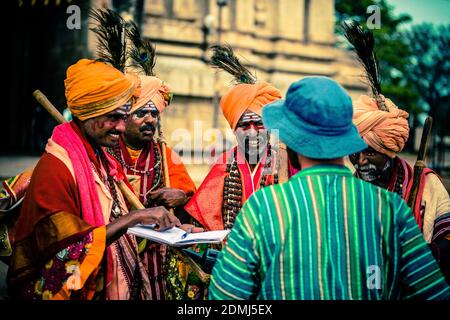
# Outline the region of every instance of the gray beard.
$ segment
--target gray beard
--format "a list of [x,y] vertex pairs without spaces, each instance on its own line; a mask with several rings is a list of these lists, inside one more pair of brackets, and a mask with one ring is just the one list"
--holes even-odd
[[357,170],[359,177],[365,181],[370,182],[377,180],[389,169],[390,165],[390,161],[386,161],[384,168],[380,171],[378,169],[375,165],[371,164],[370,164],[363,166],[355,165],[355,169]]

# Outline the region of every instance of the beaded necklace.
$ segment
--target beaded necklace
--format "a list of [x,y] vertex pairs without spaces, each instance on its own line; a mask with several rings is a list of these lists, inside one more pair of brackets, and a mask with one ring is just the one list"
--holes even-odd
[[[237,161],[237,148],[235,148],[231,160],[227,162],[226,172],[227,174],[224,179],[223,200],[224,198],[222,210],[224,229],[230,229],[233,227],[236,217],[242,206],[242,183]],[[267,175],[272,173],[271,167],[272,155],[271,146],[268,141],[267,151],[267,155],[260,182],[260,189],[266,185]],[[278,174],[274,173],[274,184],[278,183]]]
[[149,193],[156,189],[159,189],[164,182],[163,177],[161,166],[161,156],[159,151],[155,142],[153,141],[154,144],[153,151],[155,162],[154,166],[148,170],[138,170],[129,165],[125,163],[120,146],[113,148],[108,148],[108,153],[112,155],[122,166],[139,175],[145,175],[149,176],[152,171],[155,171],[152,186],[145,194],[140,194],[140,196],[144,196],[145,202]]
[[[145,175],[150,176],[151,172],[155,170],[159,165],[160,167],[161,162],[159,159],[154,166],[148,170],[139,170],[129,165],[124,161],[120,151],[116,150],[112,150],[108,148],[108,152],[120,163],[122,167],[126,168],[131,171],[140,175]],[[154,149],[154,153],[155,157],[157,152],[158,153],[157,149],[155,153],[155,147]]]
[[403,196],[403,185],[404,173],[404,169],[402,165],[400,164],[398,165],[397,166],[397,175],[395,185],[393,189],[393,192],[399,194],[402,198]]
[[119,200],[113,177],[109,174],[108,166],[108,162],[106,158],[106,156],[102,150],[97,150],[96,153],[98,156],[100,161],[105,169],[106,175],[106,180],[103,176],[100,171],[99,175],[105,184],[108,188],[113,199],[113,200],[110,219],[111,221],[118,218],[122,215],[122,211]]

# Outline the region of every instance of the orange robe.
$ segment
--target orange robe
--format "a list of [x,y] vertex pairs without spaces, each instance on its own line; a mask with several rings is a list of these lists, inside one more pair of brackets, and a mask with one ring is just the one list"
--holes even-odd
[[[140,180],[137,190],[140,200],[143,204],[147,204],[147,195],[150,190],[156,190],[164,185],[163,175],[162,177],[155,176],[155,165],[161,168],[161,164],[155,162],[154,149],[156,145],[161,156],[161,150],[159,145],[153,142],[149,143],[141,150],[135,150],[128,148],[121,138],[119,144],[112,149],[116,158],[120,157],[120,161],[125,163],[124,171],[129,176],[138,176]],[[164,276],[165,272],[163,263],[166,258],[166,247],[149,241],[145,250],[141,255],[145,266],[149,275],[152,300],[162,300],[166,299],[166,288]],[[187,196],[191,196],[196,190],[195,185],[178,155],[166,146],[166,152],[170,183],[170,187],[183,190]],[[161,175],[163,174],[161,169]]]
[[[141,202],[145,204],[147,201],[147,192],[152,188],[155,178],[159,178],[154,176],[155,172],[154,168],[156,164],[154,154],[154,147],[157,146],[159,154],[162,154],[159,144],[153,143],[149,143],[143,150],[131,150],[127,147],[122,139],[119,140],[119,145],[113,148],[113,150],[116,156],[120,156],[122,160],[128,167],[124,167],[124,170],[127,175],[134,175],[139,176],[140,180],[139,194]],[[169,173],[170,187],[183,190],[187,196],[191,196],[196,190],[195,184],[189,175],[185,167],[180,158],[176,153],[166,146],[167,164]],[[146,174],[141,172],[149,172]],[[133,169],[139,172],[136,172],[131,169]],[[161,187],[163,180],[162,176]],[[157,165],[161,168],[160,164]]]
[[[216,163],[212,168],[197,191],[189,202],[184,207],[187,212],[204,227],[208,230],[220,230],[224,229],[223,216],[223,198],[224,180],[227,175],[226,171],[227,163],[231,161],[234,152],[237,147],[235,147],[221,155]],[[252,193],[260,188],[260,181],[265,160],[265,155],[253,171],[253,177],[243,155],[237,150],[237,156],[239,164],[238,167],[240,172],[242,187],[242,205]],[[270,185],[274,183],[274,175],[269,174],[264,185]]]
[[[45,152],[34,170],[17,223],[17,230],[8,275],[9,288],[13,297],[36,299],[64,299],[75,298],[88,299],[93,298],[95,293],[106,292],[106,297],[112,299],[128,299],[132,292],[131,285],[138,265],[143,277],[145,293],[149,292],[149,282],[143,271],[142,263],[137,260],[137,244],[134,236],[124,234],[110,246],[106,247],[106,229],[105,225],[109,222],[113,199],[103,179],[108,169],[114,169],[109,162],[106,168],[98,159],[90,144],[83,138],[79,129],[73,122],[69,124],[81,140],[76,146],[84,148],[87,154],[87,172],[83,169],[75,170],[77,163],[73,162],[69,155],[68,146],[61,145],[54,139],[55,131],[48,143]],[[89,200],[86,196],[86,192],[91,192],[80,177],[81,172],[86,175],[92,174],[92,190],[98,197],[98,205],[93,212],[97,216],[102,215],[104,222],[90,222],[86,220],[83,199]],[[118,203],[123,214],[129,213],[123,197],[116,187]],[[116,165],[117,177],[123,177],[124,173]],[[98,276],[104,279],[97,282]]]

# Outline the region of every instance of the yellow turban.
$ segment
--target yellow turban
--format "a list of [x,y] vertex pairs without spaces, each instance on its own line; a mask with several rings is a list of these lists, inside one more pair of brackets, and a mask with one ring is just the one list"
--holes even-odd
[[151,76],[140,76],[140,95],[137,101],[133,105],[131,111],[132,113],[145,105],[151,100],[161,114],[167,106],[170,93],[170,88],[166,85],[159,78]]
[[67,76],[65,80],[65,91],[67,102],[69,109],[73,115],[82,121],[91,118],[97,117],[110,112],[114,110],[128,102],[135,92],[139,79],[136,75],[130,74],[124,74],[113,67],[105,63],[86,59],[81,59],[75,64],[71,66],[67,69]]
[[385,99],[385,104],[389,111],[381,111],[377,106],[376,100],[363,94],[354,104],[354,110],[353,121],[357,128],[361,136],[367,144],[375,150],[388,156],[393,159],[398,152],[402,150],[409,136],[408,113],[400,109],[390,100],[381,96],[382,99]]
[[220,102],[220,106],[224,115],[230,126],[234,130],[241,116],[247,109],[254,112],[259,115],[261,115],[261,111],[263,106],[281,98],[281,92],[267,82],[262,82],[257,84],[238,84],[227,92],[222,98]]

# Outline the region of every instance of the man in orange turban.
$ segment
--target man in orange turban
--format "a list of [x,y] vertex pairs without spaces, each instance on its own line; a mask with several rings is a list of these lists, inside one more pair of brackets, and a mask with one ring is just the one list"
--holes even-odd
[[141,202],[148,205],[158,203],[165,205],[169,208],[183,206],[196,189],[194,183],[188,174],[178,155],[166,146],[167,159],[171,188],[163,188],[162,166],[158,159],[161,159],[161,149],[154,136],[160,116],[173,98],[169,87],[161,80],[154,76],[139,75],[141,81],[140,96],[132,106],[130,114],[126,122],[126,130],[115,147],[109,149],[110,153],[123,165],[125,172],[129,175],[138,175],[141,181],[139,193]]
[[[139,195],[140,201],[147,207],[164,206],[168,209],[173,208],[177,216],[182,215],[182,209],[190,197],[195,193],[196,187],[177,153],[165,145],[166,161],[169,174],[170,188],[165,188],[162,160],[162,152],[161,145],[155,141],[155,132],[159,123],[159,119],[164,110],[170,103],[172,96],[170,89],[163,81],[154,76],[139,75],[141,81],[140,96],[133,105],[129,116],[126,122],[126,129],[116,146],[108,149],[111,155],[121,163],[128,178],[140,182],[135,184],[135,190]],[[173,288],[170,276],[167,266],[170,259],[166,246],[148,242],[141,255],[150,277],[151,287],[151,300],[179,299],[178,294],[183,288]],[[195,229],[191,226],[183,225],[194,232],[201,231],[200,227]]]
[[[406,161],[397,155],[403,148],[408,138],[409,133],[408,118],[408,113],[396,107],[391,100],[379,95],[388,111],[379,110],[376,99],[363,95],[354,104],[354,114],[353,121],[362,137],[369,147],[360,153],[354,154],[349,157],[355,168],[357,176],[376,185],[398,194],[407,201],[409,197],[413,183],[413,169]],[[432,244],[437,251],[440,247],[439,254],[435,253],[440,258],[442,271],[450,282],[450,249],[450,199],[448,193],[437,174],[428,168],[424,168],[417,196],[416,207],[412,208],[417,222],[427,242]]]
[[226,119],[235,133],[238,145],[220,155],[217,163],[213,166],[198,190],[185,207],[186,211],[199,223],[208,230],[232,229],[237,214],[241,207],[252,193],[261,187],[276,183],[277,178],[274,174],[274,160],[267,132],[262,121],[261,114],[262,106],[281,98],[280,91],[268,83],[262,82],[257,84],[238,84],[222,97],[220,106]]
[[108,299],[148,299],[150,295],[150,281],[137,252],[138,248],[135,236],[126,233],[127,229],[139,223],[157,224],[162,228],[168,228],[181,223],[163,207],[130,211],[120,190],[116,184],[116,180],[126,180],[120,165],[104,151],[104,147],[115,145],[125,130],[125,122],[137,85],[137,77],[126,75],[109,65],[102,62],[83,59],[68,68],[65,82],[68,105],[74,116],[74,120],[57,126],[47,144],[46,150],[34,170],[17,223],[15,238],[8,275],[8,285],[13,298],[26,299],[92,299],[99,296]]
[[274,153],[269,142],[269,134],[262,121],[261,114],[263,106],[281,98],[281,94],[279,90],[267,82],[260,82],[241,64],[230,46],[224,46],[214,46],[211,61],[212,66],[226,71],[233,75],[238,84],[229,90],[220,100],[220,106],[225,118],[228,122],[237,139],[238,145],[220,155],[217,162],[211,169],[192,199],[186,204],[185,209],[197,222],[208,230],[232,229],[237,214],[249,196],[259,188],[276,183],[278,179],[275,166]]

